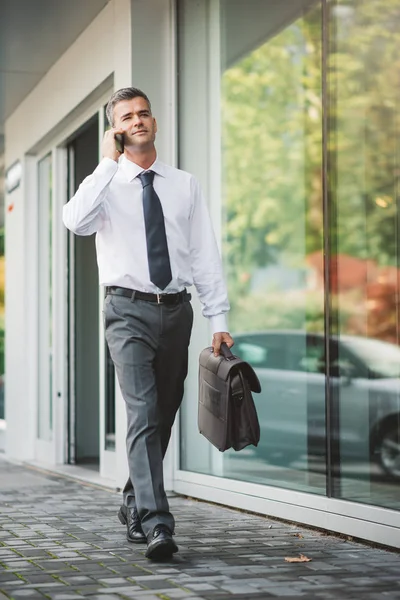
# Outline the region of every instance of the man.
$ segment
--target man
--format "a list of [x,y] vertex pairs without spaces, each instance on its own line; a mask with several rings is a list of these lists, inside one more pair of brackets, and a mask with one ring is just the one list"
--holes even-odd
[[[121,522],[127,526],[127,540],[134,543],[147,542],[146,556],[151,559],[167,558],[179,550],[173,539],[174,522],[164,490],[162,461],[167,448],[175,415],[182,401],[184,381],[187,374],[188,353],[193,313],[186,287],[194,284],[203,305],[203,315],[209,319],[212,328],[214,353],[218,355],[223,341],[231,348],[233,341],[227,330],[225,314],[229,309],[219,255],[206,206],[197,180],[190,174],[162,163],[157,157],[155,142],[157,124],[152,115],[150,101],[142,91],[134,88],[123,88],[112,95],[107,107],[107,116],[112,127],[105,133],[102,145],[103,158],[93,173],[83,181],[74,197],[64,206],[63,219],[67,228],[79,235],[95,234],[100,284],[105,286],[104,317],[106,337],[127,410],[127,450],[129,469],[129,479],[123,491],[123,504],[118,515]],[[117,148],[115,135],[123,135],[124,148]]]

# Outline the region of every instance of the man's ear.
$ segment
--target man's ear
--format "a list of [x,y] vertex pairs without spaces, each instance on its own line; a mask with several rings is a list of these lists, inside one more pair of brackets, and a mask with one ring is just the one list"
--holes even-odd
[[158,128],[156,119],[154,118],[153,117],[154,125],[154,132],[157,133]]

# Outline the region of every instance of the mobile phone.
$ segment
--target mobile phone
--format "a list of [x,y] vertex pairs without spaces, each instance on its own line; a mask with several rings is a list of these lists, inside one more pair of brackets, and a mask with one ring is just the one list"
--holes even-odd
[[118,151],[119,152],[122,154],[124,151],[124,134],[115,134],[115,144]]

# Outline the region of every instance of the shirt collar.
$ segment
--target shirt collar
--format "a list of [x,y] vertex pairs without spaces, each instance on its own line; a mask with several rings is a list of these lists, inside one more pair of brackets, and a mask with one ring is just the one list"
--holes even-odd
[[119,160],[119,165],[129,181],[133,181],[139,174],[145,171],[153,171],[157,174],[161,176],[165,177],[164,165],[157,157],[153,163],[148,169],[144,169],[135,163],[129,160],[128,160],[123,154]]

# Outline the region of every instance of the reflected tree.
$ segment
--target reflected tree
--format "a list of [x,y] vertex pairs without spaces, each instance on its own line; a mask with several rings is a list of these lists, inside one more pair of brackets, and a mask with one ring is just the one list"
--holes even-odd
[[[322,173],[322,57],[321,10],[319,5],[224,71],[222,78],[222,137],[225,251],[234,325],[242,326],[240,312],[248,314],[247,328],[275,325],[267,315],[273,290],[254,284],[254,274],[273,265],[307,271],[307,257],[323,250]],[[378,267],[398,267],[398,229],[397,206],[399,171],[399,149],[400,4],[395,0],[376,0],[371,2],[351,1],[332,4],[330,10],[330,42],[327,78],[329,95],[328,112],[330,131],[328,147],[330,166],[328,182],[330,192],[332,253],[371,261]],[[303,309],[290,325],[303,327],[306,318],[311,329],[318,329],[321,325],[322,298],[316,293],[300,300]],[[255,297],[264,317],[257,318],[251,308]],[[280,326],[287,321],[287,308],[276,306],[276,312],[282,311]]]

